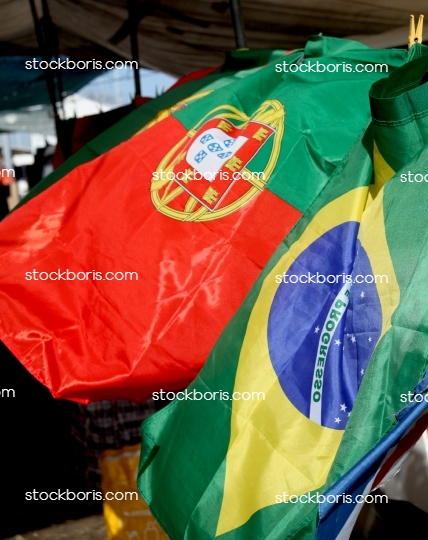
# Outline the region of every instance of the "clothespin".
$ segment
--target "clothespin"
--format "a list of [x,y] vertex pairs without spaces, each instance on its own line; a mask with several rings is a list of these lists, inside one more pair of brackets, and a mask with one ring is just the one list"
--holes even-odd
[[416,43],[422,43],[423,39],[422,35],[423,31],[423,25],[424,15],[421,15],[420,14],[416,30],[415,32],[415,27],[414,16],[410,14],[410,24],[408,42],[408,50]]

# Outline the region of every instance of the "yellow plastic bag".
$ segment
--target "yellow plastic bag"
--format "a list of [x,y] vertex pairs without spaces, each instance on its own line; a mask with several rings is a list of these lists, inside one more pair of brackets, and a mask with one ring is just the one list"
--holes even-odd
[[[109,540],[168,540],[168,537],[154,519],[147,505],[140,497],[136,495],[137,491],[136,481],[140,451],[140,445],[126,446],[119,450],[108,450],[103,452],[100,457],[100,466],[102,475],[103,511]],[[113,499],[106,501],[106,497]]]

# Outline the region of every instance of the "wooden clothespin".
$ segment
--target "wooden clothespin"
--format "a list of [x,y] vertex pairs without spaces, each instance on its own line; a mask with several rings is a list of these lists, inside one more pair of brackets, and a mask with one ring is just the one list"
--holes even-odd
[[414,16],[410,14],[410,24],[408,42],[408,50],[416,43],[422,43],[423,39],[423,25],[424,15],[420,15],[419,18],[416,30],[415,31],[415,27]]

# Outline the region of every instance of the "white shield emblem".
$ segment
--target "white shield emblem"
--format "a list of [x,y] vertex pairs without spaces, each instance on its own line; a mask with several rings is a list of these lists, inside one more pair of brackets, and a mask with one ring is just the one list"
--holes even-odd
[[223,166],[244,144],[248,139],[242,135],[237,138],[232,137],[220,129],[216,128],[210,128],[204,132],[193,141],[187,153],[186,161],[207,180],[212,182],[215,178],[215,175]]

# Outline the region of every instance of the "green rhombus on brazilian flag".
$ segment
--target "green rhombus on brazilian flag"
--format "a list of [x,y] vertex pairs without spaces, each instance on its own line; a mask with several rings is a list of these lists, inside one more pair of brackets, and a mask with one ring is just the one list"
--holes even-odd
[[[264,400],[177,400],[142,424],[143,443],[138,483],[141,494],[172,540],[205,540],[219,538],[226,540],[313,540],[317,538],[318,508],[316,503],[283,504],[283,494],[296,495],[326,491],[356,464],[398,423],[395,416],[403,406],[399,396],[412,390],[427,370],[428,330],[428,300],[423,291],[423,269],[428,266],[426,193],[427,185],[400,183],[400,169],[419,172],[428,165],[425,147],[428,137],[428,87],[421,81],[428,67],[427,47],[414,45],[406,64],[373,86],[370,95],[373,121],[332,175],[321,193],[277,250],[234,318],[227,326],[188,392],[264,393]],[[308,276],[318,274],[337,277],[333,282],[318,283],[283,280],[284,275]],[[389,280],[356,282],[355,276],[387,275]],[[316,113],[316,102],[307,104],[308,115]],[[376,54],[370,50],[370,62],[376,61]],[[386,51],[378,51],[383,59]]]

